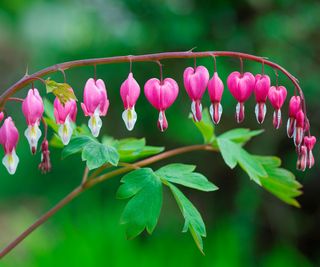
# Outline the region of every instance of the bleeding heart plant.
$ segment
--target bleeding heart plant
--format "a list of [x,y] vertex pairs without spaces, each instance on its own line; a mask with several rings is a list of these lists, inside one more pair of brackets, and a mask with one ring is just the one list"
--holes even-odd
[[[228,77],[226,83],[231,94],[236,100],[236,122],[243,122],[245,117],[245,104],[254,92],[256,102],[255,117],[260,125],[266,118],[267,98],[274,109],[273,124],[276,129],[280,128],[282,120],[281,110],[288,94],[286,87],[278,85],[278,74],[275,85],[271,85],[271,78],[264,73],[264,65],[284,73],[295,87],[294,93],[289,102],[289,116],[287,124],[287,136],[293,138],[298,156],[297,169],[303,171],[314,166],[315,160],[312,152],[316,143],[316,137],[311,135],[303,91],[293,76],[283,68],[263,58],[237,52],[195,52],[189,51],[146,55],[82,60],[58,64],[36,73],[24,77],[3,93],[0,97],[0,142],[5,154],[2,162],[10,174],[15,174],[19,161],[16,151],[19,139],[19,132],[11,116],[19,116],[15,113],[8,115],[10,109],[3,110],[8,101],[22,102],[22,108],[28,127],[25,131],[32,153],[37,154],[37,145],[42,135],[41,126],[44,132],[41,144],[41,161],[38,167],[43,174],[52,170],[49,146],[62,147],[62,159],[79,152],[84,163],[84,172],[81,184],[0,252],[0,259],[7,254],[27,236],[61,208],[86,190],[112,177],[123,175],[116,197],[129,200],[120,219],[125,226],[128,238],[135,237],[145,230],[151,234],[157,225],[162,206],[163,188],[167,188],[174,196],[185,220],[184,232],[189,230],[199,249],[203,252],[203,239],[206,235],[205,225],[199,212],[178,187],[182,186],[207,192],[219,189],[203,175],[195,171],[196,166],[179,163],[168,164],[156,170],[146,167],[156,162],[177,155],[198,150],[221,153],[223,160],[232,169],[239,165],[255,183],[290,205],[300,206],[295,198],[301,194],[301,187],[292,173],[280,167],[280,161],[277,157],[253,155],[244,149],[245,143],[262,132],[240,128],[231,130],[217,136],[212,123],[217,124],[221,121],[224,83],[218,74],[216,66],[216,57],[235,57],[240,59],[241,65],[240,71],[233,71]],[[140,93],[140,85],[133,75],[131,62],[154,61],[160,66],[160,79],[154,78],[148,79],[144,85],[144,96],[159,113],[157,125],[162,133],[169,127],[165,112],[171,107],[178,98],[179,85],[173,78],[162,78],[162,67],[160,60],[174,58],[199,58],[203,57],[214,57],[214,70],[210,79],[209,70],[203,66],[187,67],[182,75],[184,86],[191,101],[191,110],[193,122],[203,137],[204,143],[181,147],[163,152],[164,147],[147,146],[144,139],[130,138],[116,140],[108,136],[103,136],[100,142],[97,138],[102,128],[102,117],[106,116],[109,108],[109,101],[105,84],[102,79],[91,78],[85,83],[81,107],[85,116],[90,117],[88,126],[77,126],[77,99],[71,86],[65,82],[59,83],[49,79],[44,80],[40,77],[56,72],[78,66],[125,62],[130,62],[130,71],[126,80],[120,86],[120,94],[124,109],[122,117],[128,130],[133,130],[137,120],[137,114],[135,110]],[[263,65],[263,73],[255,76],[250,72],[243,72],[243,59],[258,61]],[[40,81],[44,83],[48,93],[52,93],[56,96],[53,104],[47,99],[43,99],[37,89],[33,87],[33,81]],[[14,94],[31,82],[32,86],[25,99],[15,98]],[[205,92],[207,88],[211,104],[209,109],[203,108]],[[52,135],[52,139],[48,142],[48,133]],[[118,124],[109,124],[110,129]],[[185,131],[176,127],[175,131]],[[48,132],[48,126],[52,131]]]

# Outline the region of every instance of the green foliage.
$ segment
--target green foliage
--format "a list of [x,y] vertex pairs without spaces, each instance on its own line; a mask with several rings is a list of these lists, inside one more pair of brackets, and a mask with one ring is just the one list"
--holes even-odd
[[185,225],[182,232],[186,232],[189,229],[199,249],[203,252],[203,246],[202,237],[206,236],[205,226],[200,214],[190,201],[185,197],[181,191],[171,183],[176,183],[191,188],[208,192],[219,189],[201,174],[194,172],[196,166],[181,164],[169,164],[161,168],[154,172],[151,168],[143,168],[130,172],[121,179],[122,184],[119,188],[117,194],[117,198],[122,199],[130,198],[125,208],[121,217],[121,223],[125,225],[127,237],[132,238],[136,236],[146,229],[149,234],[153,232],[159,217],[162,204],[162,183],[169,187],[174,196],[185,219]]
[[130,198],[122,214],[120,222],[125,225],[127,238],[131,239],[138,235],[146,228],[147,232],[151,234],[156,226],[160,213],[162,205],[162,186],[160,178],[149,168],[143,168],[130,172],[121,179],[122,184],[119,188],[117,194],[117,198],[122,199]]
[[86,145],[91,142],[96,142],[94,141],[96,140],[91,137],[83,135],[84,136],[77,136],[71,139],[68,145],[64,147],[64,148],[62,151],[62,158],[65,158],[73,154],[81,152]]
[[46,85],[46,89],[47,93],[53,93],[60,101],[62,105],[64,105],[70,100],[76,100],[77,102],[77,99],[74,93],[70,90],[71,88],[71,86],[69,84],[65,83],[59,83],[52,80],[48,78],[45,82]]
[[184,195],[179,189],[169,182],[168,185],[172,192],[180,209],[185,220],[185,223],[183,228],[183,232],[187,232],[189,230],[197,246],[202,253],[203,253],[203,244],[202,237],[206,237],[206,230],[205,225],[201,216],[197,209],[194,206]]
[[215,185],[208,181],[208,179],[203,175],[199,173],[194,172],[196,166],[177,163],[173,163],[175,164],[170,164],[163,167],[157,170],[156,174],[163,179],[169,182],[179,184],[191,188],[207,192],[219,189]]
[[118,166],[117,165],[119,161],[119,155],[117,151],[114,147],[105,145],[100,143],[96,141],[89,141],[83,146],[82,155],[82,161],[86,161],[87,167],[91,170],[99,167],[107,163],[109,163],[114,166]]
[[189,116],[193,121],[195,125],[202,135],[205,144],[207,144],[212,143],[215,137],[214,132],[214,127],[212,122],[210,116],[208,109],[207,108],[203,110],[202,115],[202,120],[199,122],[194,121],[192,115]]
[[287,170],[279,167],[281,165],[281,161],[275,157],[266,157],[256,156],[255,158],[262,164],[267,173],[267,177],[260,177],[261,184],[265,189],[276,196],[280,199],[289,204],[300,208],[299,204],[294,198],[302,194],[301,189],[302,185],[296,180],[294,174]]
[[118,152],[120,157],[120,161],[127,162],[132,162],[138,160],[138,159],[150,156],[157,154],[163,151],[164,147],[151,146],[147,146],[145,138],[138,139],[136,138],[127,138],[119,140],[114,139],[110,137],[105,136],[102,142],[105,144],[111,145],[116,148]]
[[[197,128],[203,136],[205,143],[208,142],[215,148],[219,150],[226,164],[233,170],[238,164],[248,175],[252,180],[283,201],[294,206],[299,207],[299,203],[294,199],[301,194],[301,185],[296,180],[295,176],[289,171],[278,167],[281,165],[281,161],[276,157],[252,155],[242,147],[253,137],[261,134],[264,130],[259,130],[251,131],[248,129],[241,128],[233,129],[222,134],[217,137],[214,134],[214,129],[209,117],[207,110],[204,110],[205,117],[205,122],[194,122]],[[183,179],[186,184],[188,182],[184,179]]]
[[257,132],[253,133],[247,132],[247,136],[243,135],[239,140],[239,137],[233,138],[237,135],[225,133],[217,138],[217,142],[222,156],[226,164],[233,169],[238,164],[249,176],[252,180],[283,201],[294,206],[299,207],[299,203],[294,198],[302,194],[300,190],[301,186],[296,180],[294,175],[287,170],[280,168],[281,162],[277,157],[263,156],[258,156],[248,153],[242,146],[244,140],[248,141],[250,137],[256,135]]

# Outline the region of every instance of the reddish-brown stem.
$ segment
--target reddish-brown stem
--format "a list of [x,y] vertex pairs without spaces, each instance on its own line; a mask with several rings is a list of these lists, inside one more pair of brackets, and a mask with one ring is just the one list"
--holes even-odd
[[[101,175],[97,177],[91,177],[91,179],[88,179],[89,170],[85,168],[81,184],[77,187],[59,202],[51,209],[39,218],[22,233],[14,240],[7,245],[0,253],[0,260],[20,243],[29,235],[36,229],[44,223],[58,211],[75,198],[83,192],[99,183],[111,178],[130,171],[137,168],[152,164],[158,161],[181,154],[185,153],[199,150],[212,151],[218,151],[210,145],[203,144],[205,145],[195,145],[183,147],[167,151],[162,153],[143,160],[137,162],[133,164],[125,164],[126,166],[122,167],[110,172]],[[102,169],[103,171],[107,166],[106,164]]]
[[[296,78],[285,69],[279,65],[273,62],[267,60],[262,57],[252,55],[238,52],[226,51],[216,51],[194,52],[190,49],[189,51],[179,52],[170,52],[132,56],[121,56],[101,58],[90,59],[71,61],[54,65],[41,70],[31,75],[26,75],[6,90],[0,97],[0,110],[2,110],[8,98],[15,94],[19,90],[31,82],[56,71],[60,70],[64,70],[76,67],[85,66],[95,66],[99,64],[124,63],[125,62],[144,62],[157,61],[166,59],[193,58],[208,57],[213,55],[217,57],[232,57],[245,59],[266,64],[275,69],[277,69],[284,73],[292,82],[297,89],[303,101],[304,101],[304,94],[300,87]],[[304,104],[304,111],[306,115],[306,109]]]

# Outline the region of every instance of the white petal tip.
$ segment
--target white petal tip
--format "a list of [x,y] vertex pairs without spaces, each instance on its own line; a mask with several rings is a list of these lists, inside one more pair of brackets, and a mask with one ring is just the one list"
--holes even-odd
[[19,159],[17,155],[16,154],[15,150],[13,150],[12,153],[8,154],[5,155],[2,161],[3,164],[6,168],[9,174],[11,175],[15,174],[17,167],[19,163]]
[[135,125],[137,118],[137,114],[134,109],[134,107],[131,109],[129,109],[129,108],[123,111],[122,116],[123,121],[125,122],[126,128],[130,131],[132,131]]
[[25,133],[24,133],[27,139],[30,146],[30,147],[32,154],[35,154],[37,149],[38,142],[42,134],[38,124],[33,124],[35,125],[30,125],[25,131]]

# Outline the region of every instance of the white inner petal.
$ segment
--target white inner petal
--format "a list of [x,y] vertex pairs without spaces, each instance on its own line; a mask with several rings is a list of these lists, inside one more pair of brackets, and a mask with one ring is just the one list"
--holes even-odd
[[40,129],[39,128],[39,123],[38,125],[37,123],[32,126],[30,125],[25,131],[25,133],[24,133],[27,139],[30,146],[30,149],[34,148],[36,150],[38,143],[39,140],[42,134]]
[[159,116],[158,121],[162,132],[164,129],[163,125],[164,123],[163,112],[160,111],[159,114]]
[[2,161],[3,164],[6,168],[10,175],[11,173],[11,175],[15,174],[19,161],[19,159],[17,155],[16,154],[15,149],[13,149],[12,153],[8,154],[5,155]]
[[135,124],[137,119],[137,112],[136,114],[135,110],[133,105],[132,109],[129,108],[123,111],[122,116],[122,118],[125,123],[126,127],[129,131],[133,130]]
[[209,111],[212,119],[215,124],[218,124],[220,121],[223,110],[223,108],[221,104],[222,103],[219,103],[218,112],[219,113],[218,116],[218,121],[216,121],[214,120],[215,114],[215,110],[213,104],[210,105]]
[[[196,108],[196,102],[194,101],[192,101],[191,106],[191,111],[193,115],[195,121],[198,122]],[[202,111],[202,104],[201,103],[199,104],[200,114]]]
[[68,145],[72,136],[73,130],[73,126],[68,114],[64,124],[61,124],[59,128],[58,133],[64,145]]
[[96,137],[98,137],[100,132],[100,130],[102,126],[102,121],[100,117],[100,108],[98,107],[95,111],[93,115],[93,116],[90,117],[88,124],[89,127],[93,136]]

